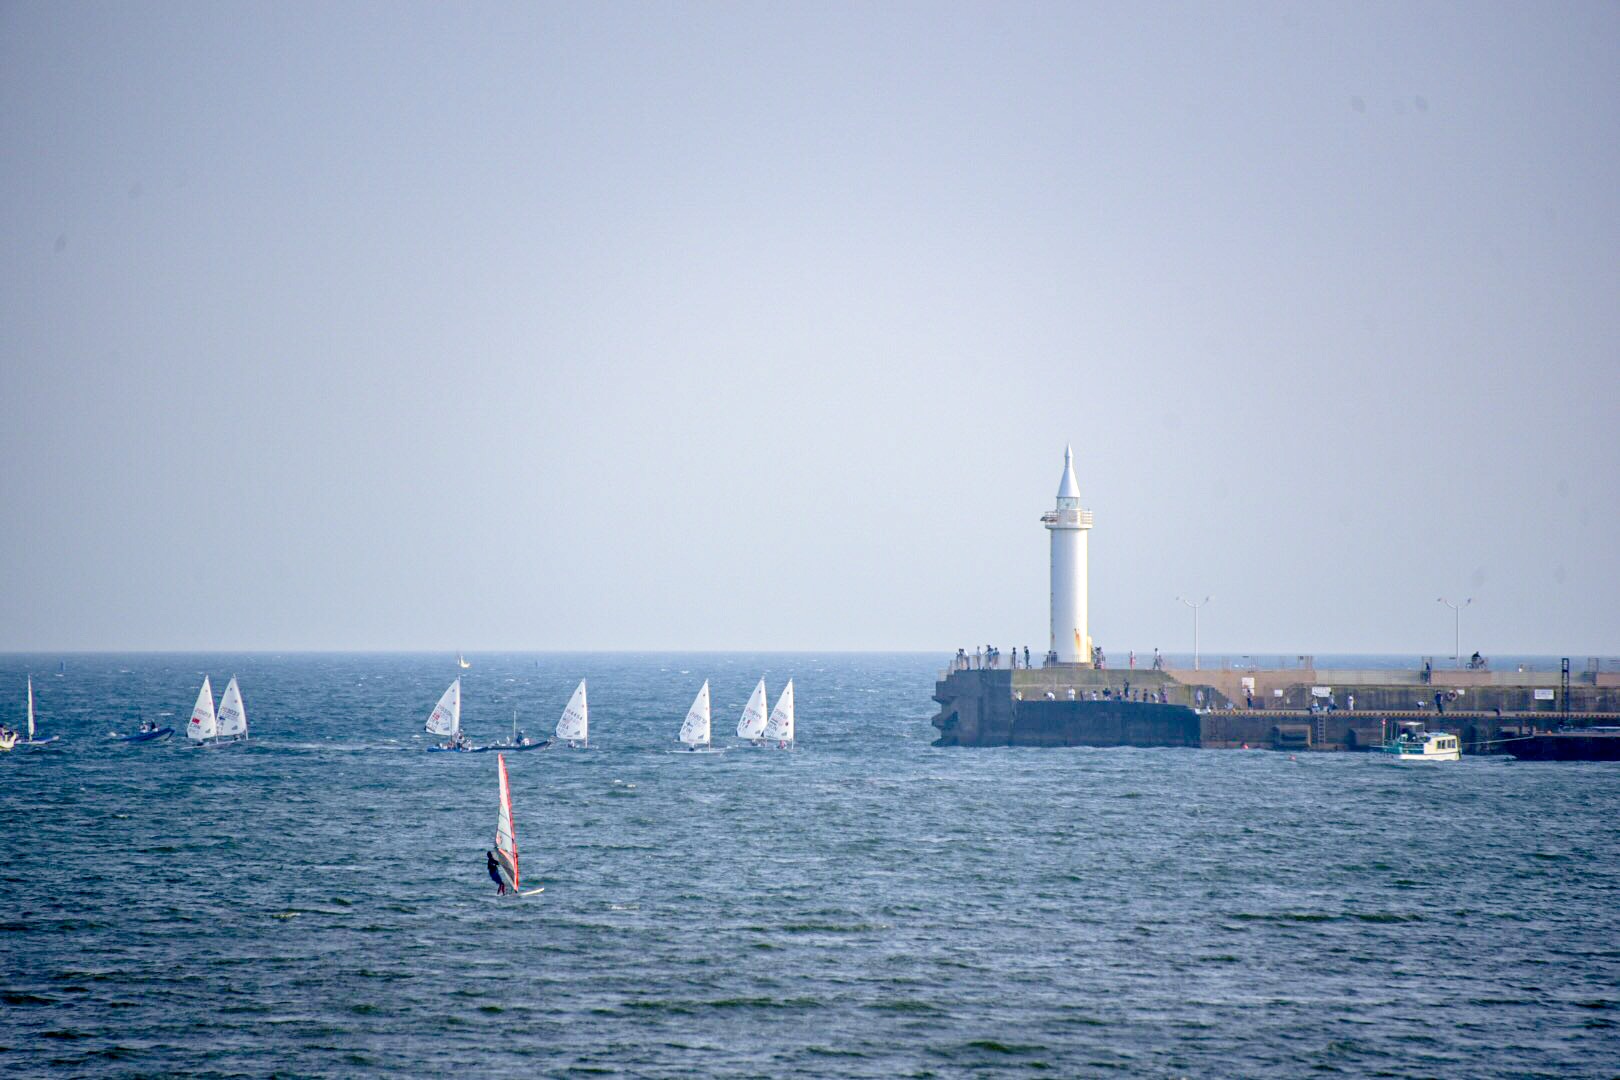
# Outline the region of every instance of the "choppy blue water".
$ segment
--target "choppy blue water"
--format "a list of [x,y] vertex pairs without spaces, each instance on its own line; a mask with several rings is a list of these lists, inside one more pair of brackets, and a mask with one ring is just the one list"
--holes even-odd
[[[42,724],[65,740],[49,751],[0,753],[0,1075],[565,1075],[874,1077],[976,1074],[1610,1076],[1620,1068],[1620,778],[1614,765],[1473,759],[1451,766],[1402,766],[1358,756],[1167,750],[932,750],[934,656],[476,656],[464,677],[464,725],[476,742],[504,735],[515,706],[531,733],[550,727],[579,677],[590,677],[593,750],[509,756],[524,875],[548,890],[535,900],[497,900],[482,864],[495,821],[495,757],[422,753],[421,723],[456,670],[444,656],[73,657],[61,677],[33,662]],[[664,753],[700,681],[711,679],[721,744],[760,674],[773,694],[794,677],[801,749],[687,757]],[[239,674],[255,738],[245,746],[112,745],[104,734],[140,715],[184,724],[203,671],[217,688]],[[24,659],[0,658],[1,717],[20,714]]]

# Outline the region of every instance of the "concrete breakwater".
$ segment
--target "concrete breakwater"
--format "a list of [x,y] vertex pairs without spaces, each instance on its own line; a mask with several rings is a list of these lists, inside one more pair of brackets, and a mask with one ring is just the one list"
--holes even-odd
[[1560,673],[1294,669],[1199,671],[1112,670],[1061,664],[1035,669],[953,669],[942,673],[933,696],[941,709],[931,722],[941,732],[935,746],[1197,746],[1207,748],[1264,747],[1295,750],[1358,750],[1376,746],[1401,721],[1420,720],[1432,728],[1457,732],[1469,753],[1502,753],[1522,739],[1565,723],[1611,723],[1620,718],[1620,673],[1583,673],[1573,677],[1566,691]]

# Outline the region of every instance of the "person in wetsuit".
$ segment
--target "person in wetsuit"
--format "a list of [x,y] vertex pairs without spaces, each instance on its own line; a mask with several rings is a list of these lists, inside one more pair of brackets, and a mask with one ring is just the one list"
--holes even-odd
[[488,873],[498,888],[498,895],[505,894],[506,886],[501,876],[498,862],[493,850],[486,851]]

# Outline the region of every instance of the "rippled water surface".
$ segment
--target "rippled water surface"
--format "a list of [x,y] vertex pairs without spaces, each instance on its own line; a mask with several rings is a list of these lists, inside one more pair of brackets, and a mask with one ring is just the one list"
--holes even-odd
[[[464,678],[464,725],[476,742],[504,736],[514,707],[530,732],[550,729],[578,678],[590,677],[593,749],[508,756],[526,884],[546,885],[534,900],[497,900],[483,866],[495,822],[495,756],[423,754],[422,721],[456,670],[443,656],[70,657],[65,674],[32,660],[44,731],[65,737],[50,750],[0,754],[0,994],[0,1074],[574,1075],[855,1076],[1077,1074],[1183,1075],[1614,1076],[1620,1066],[1620,771],[1612,764],[1521,764],[1494,758],[1406,768],[1356,755],[1170,750],[932,750],[932,680],[940,658],[916,656],[475,656]],[[801,748],[794,753],[745,749],[704,757],[665,753],[699,683],[711,679],[721,745],[760,674],[774,695],[794,677]],[[222,749],[111,744],[105,734],[141,715],[183,725],[202,673],[241,678],[254,739]],[[0,658],[1,717],[20,715],[24,658]]]

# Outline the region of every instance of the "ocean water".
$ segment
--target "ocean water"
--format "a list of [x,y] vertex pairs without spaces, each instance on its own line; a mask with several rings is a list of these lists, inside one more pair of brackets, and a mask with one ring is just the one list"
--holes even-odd
[[[483,867],[497,812],[494,755],[423,754],[422,721],[457,670],[442,655],[75,656],[66,663],[0,657],[0,718],[20,716],[24,668],[33,667],[43,731],[65,737],[51,749],[0,754],[0,1076],[429,1076],[548,1075],[871,1077],[975,1075],[1605,1077],[1620,1073],[1620,774],[1614,765],[1473,759],[1449,766],[1398,766],[1362,755],[1170,750],[931,749],[932,679],[944,655],[476,655],[464,675],[464,726],[476,742],[504,736],[514,708],[531,734],[550,729],[578,678],[590,678],[593,749],[508,755],[525,884],[547,887],[532,900],[497,899]],[[801,748],[686,757],[665,752],[699,683],[711,679],[720,745],[761,674],[773,695],[794,678]],[[204,671],[218,690],[240,675],[254,739],[216,749],[109,743],[105,733],[144,716],[183,725]]]

